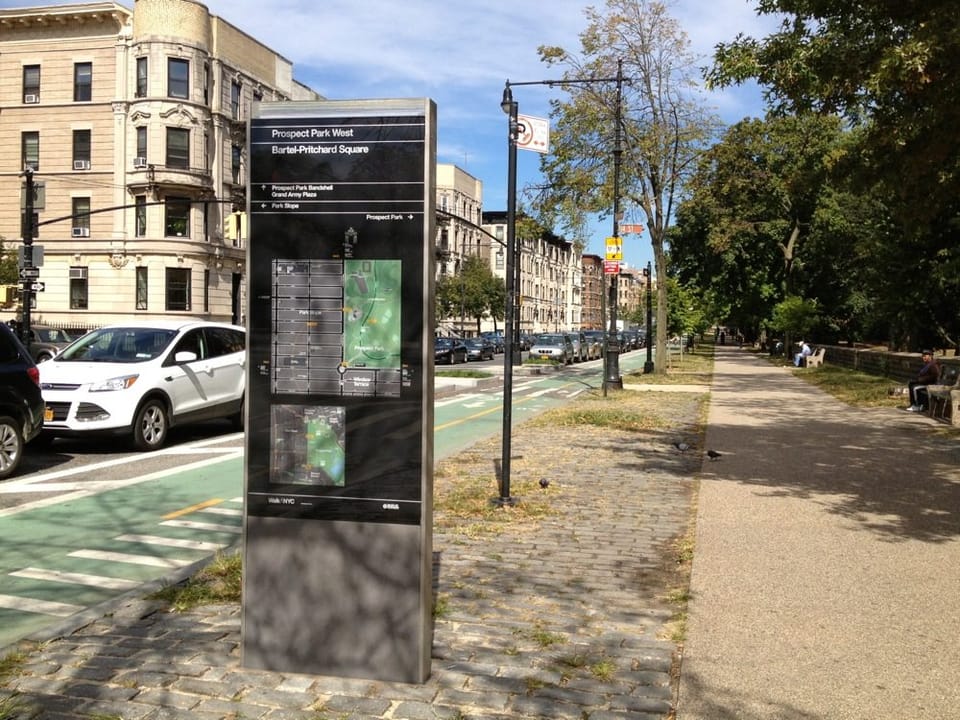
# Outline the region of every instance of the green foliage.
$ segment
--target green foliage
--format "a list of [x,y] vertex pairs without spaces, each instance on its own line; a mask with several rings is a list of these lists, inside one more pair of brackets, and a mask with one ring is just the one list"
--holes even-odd
[[770,326],[781,332],[794,336],[805,336],[816,325],[818,314],[817,306],[815,302],[795,296],[789,296],[774,307]]
[[502,320],[505,312],[506,289],[503,280],[494,276],[487,262],[479,257],[472,256],[465,258],[456,274],[441,276],[436,285],[436,315],[438,319],[457,318],[476,318],[478,333],[482,318],[487,316]]
[[18,251],[16,247],[9,247],[4,238],[0,235],[0,284],[14,284],[18,282],[19,278]]

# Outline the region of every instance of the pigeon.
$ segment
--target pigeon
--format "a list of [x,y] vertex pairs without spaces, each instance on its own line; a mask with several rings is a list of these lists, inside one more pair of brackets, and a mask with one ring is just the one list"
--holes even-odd
[[707,451],[707,455],[710,460],[714,461],[720,458],[723,455],[719,452],[711,449]]
[[541,488],[545,489],[549,486],[550,482],[547,478],[542,478],[539,480],[539,484]]
[[675,448],[681,452],[684,452],[690,449],[690,445],[684,442],[674,442],[673,445]]

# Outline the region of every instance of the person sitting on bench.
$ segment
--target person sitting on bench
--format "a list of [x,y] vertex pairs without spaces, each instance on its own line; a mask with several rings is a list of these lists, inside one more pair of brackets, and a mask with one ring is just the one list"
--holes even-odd
[[940,376],[940,367],[933,355],[933,350],[923,350],[922,355],[923,364],[916,378],[908,383],[908,388],[911,404],[908,410],[912,412],[925,412],[929,400],[929,397],[925,386],[937,383]]

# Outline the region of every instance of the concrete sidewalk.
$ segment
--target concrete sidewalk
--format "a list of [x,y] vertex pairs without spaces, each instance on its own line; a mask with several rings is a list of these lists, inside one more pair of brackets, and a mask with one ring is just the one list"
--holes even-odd
[[845,719],[946,719],[960,716],[960,440],[935,432],[933,420],[899,410],[851,408],[747,351],[718,347],[705,447],[722,452],[718,461],[705,463],[700,493],[687,641],[681,668],[678,720]]

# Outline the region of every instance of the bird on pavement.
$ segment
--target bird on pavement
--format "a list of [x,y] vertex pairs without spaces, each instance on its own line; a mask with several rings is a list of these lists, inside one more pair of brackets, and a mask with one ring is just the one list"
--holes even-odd
[[545,489],[549,486],[550,482],[547,478],[542,478],[539,480],[539,484],[541,488]]
[[684,442],[674,442],[673,445],[675,448],[681,452],[683,452],[689,449],[690,445]]
[[720,458],[723,455],[719,452],[711,449],[707,451],[707,455],[710,460],[714,461]]

